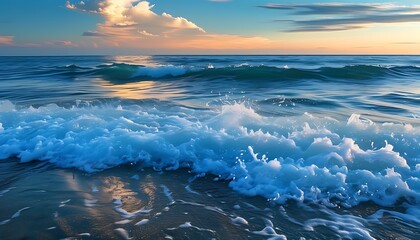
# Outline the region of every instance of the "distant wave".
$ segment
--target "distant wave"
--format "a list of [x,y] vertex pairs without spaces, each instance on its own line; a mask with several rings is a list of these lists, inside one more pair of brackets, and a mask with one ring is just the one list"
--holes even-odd
[[282,81],[307,80],[332,81],[338,81],[342,80],[346,81],[371,80],[378,80],[393,77],[416,75],[420,74],[420,68],[417,66],[390,66],[368,65],[350,65],[342,67],[324,67],[313,69],[308,69],[290,68],[286,66],[267,66],[263,65],[255,66],[243,64],[215,68],[210,65],[203,67],[204,66],[191,67],[167,65],[159,66],[152,66],[135,65],[120,63],[114,63],[106,65],[100,65],[93,68],[80,67],[76,65],[70,65],[63,67],[56,67],[53,69],[48,69],[48,73],[53,74],[81,75],[85,74],[92,75],[97,75],[109,80],[118,81],[133,81],[145,79],[152,79],[156,80],[163,79],[193,78],[216,79],[221,80],[225,79],[250,80],[261,81],[259,80]]

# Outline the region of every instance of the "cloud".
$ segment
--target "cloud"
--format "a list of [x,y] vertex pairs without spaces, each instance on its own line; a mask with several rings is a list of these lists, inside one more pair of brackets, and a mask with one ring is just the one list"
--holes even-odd
[[52,48],[57,47],[63,48],[64,47],[75,47],[79,46],[75,43],[71,41],[56,40],[40,42],[15,42],[14,40],[14,36],[0,36],[0,47],[10,47],[15,48],[13,47],[29,48],[33,47],[37,48],[44,47]]
[[0,36],[0,45],[14,45],[14,36]]
[[78,47],[78,44],[75,43],[71,41],[46,41],[48,42],[39,43],[44,46],[61,47]]
[[69,1],[66,2],[66,7],[69,9],[77,10],[85,12],[95,13],[99,13],[105,6],[105,4],[103,1],[99,0],[84,0],[86,1],[81,1],[74,3],[72,3]]
[[[317,4],[267,4],[259,7],[290,12],[290,14],[306,19],[303,20],[289,20],[292,24],[294,28],[286,30],[286,32],[301,32],[340,31],[364,28],[372,24],[420,22],[420,6],[401,6],[392,4],[372,3],[359,4],[341,3],[319,3]],[[275,20],[278,21],[286,21],[284,20]]]
[[87,32],[83,32],[82,36],[91,37],[112,37],[113,35],[108,34],[99,32],[97,31],[85,31]]
[[284,32],[332,32],[339,31],[352,30],[364,28],[362,26],[358,26],[342,25],[324,25],[322,26],[302,26],[298,28],[287,30]]
[[69,1],[65,4],[68,9],[91,13],[98,14],[104,17],[104,22],[98,24],[95,30],[86,31],[81,35],[91,38],[97,46],[105,46],[141,49],[235,49],[252,48],[265,49],[270,47],[271,42],[266,39],[258,37],[248,36],[228,35],[209,33],[191,21],[183,17],[177,17],[165,12],[158,14],[153,11],[153,6],[148,1],[128,0],[97,0],[74,2]]
[[[66,7],[70,9],[75,10],[103,15],[106,21],[98,25],[98,29],[94,35],[98,36],[101,34],[117,36],[118,35],[122,35],[127,36],[128,34],[133,35],[136,33],[145,31],[154,35],[160,35],[183,30],[193,30],[199,32],[204,32],[204,30],[192,22],[182,17],[174,17],[166,12],[159,15],[152,11],[153,6],[147,1],[123,0],[105,0],[101,1],[93,0],[95,1],[73,3],[67,2]],[[89,32],[87,32],[86,36],[90,36]]]
[[415,45],[420,44],[420,42],[405,41],[403,42],[394,42],[390,44],[405,45]]
[[379,8],[383,8],[381,4],[354,4],[332,3],[321,3],[323,4],[317,3],[319,4],[307,4],[309,5],[301,4],[268,4],[260,6],[259,7],[271,9],[284,10],[295,10],[294,15],[303,15],[308,14],[321,15],[350,14],[368,12],[375,11]]

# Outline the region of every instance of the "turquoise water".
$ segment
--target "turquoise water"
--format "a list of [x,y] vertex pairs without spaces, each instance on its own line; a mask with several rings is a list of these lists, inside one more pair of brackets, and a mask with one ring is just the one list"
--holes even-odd
[[[333,211],[344,208],[353,209],[372,203],[376,210],[349,229],[345,227],[346,218],[330,215],[339,225],[331,225],[331,220],[304,221],[300,224],[306,230],[321,226],[329,228],[333,238],[342,234],[350,238],[364,238],[375,237],[371,227],[387,215],[405,222],[410,226],[402,236],[414,238],[412,227],[419,228],[420,195],[420,56],[112,56],[75,56],[71,57],[0,57],[0,161],[8,162],[11,158],[21,162],[44,161],[56,167],[77,169],[82,172],[95,174],[130,163],[140,169],[152,169],[169,175],[176,170],[184,169],[200,176],[209,175],[215,181],[225,181],[231,191],[241,196],[263,198],[272,206],[285,207],[288,203],[324,206]],[[0,227],[12,223],[11,216],[0,214]],[[0,191],[10,192],[14,185],[6,182],[0,186]],[[287,232],[278,235],[288,236]]]

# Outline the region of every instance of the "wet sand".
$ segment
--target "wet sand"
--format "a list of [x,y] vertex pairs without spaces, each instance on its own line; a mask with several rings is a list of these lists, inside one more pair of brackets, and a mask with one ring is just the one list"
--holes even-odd
[[374,214],[381,208],[372,204],[362,204],[353,209],[329,208],[319,205],[290,203],[284,206],[275,205],[260,197],[248,197],[232,191],[226,182],[209,175],[199,177],[185,170],[158,172],[150,169],[142,170],[140,166],[122,166],[94,174],[87,174],[77,170],[57,168],[44,162],[19,163],[17,159],[0,160],[0,231],[1,239],[136,239],[286,239],[338,239],[344,231],[354,238],[364,238],[369,235],[376,238],[387,239],[395,238],[407,239],[420,234],[419,226],[403,222],[388,214],[377,220],[368,221],[370,215]]

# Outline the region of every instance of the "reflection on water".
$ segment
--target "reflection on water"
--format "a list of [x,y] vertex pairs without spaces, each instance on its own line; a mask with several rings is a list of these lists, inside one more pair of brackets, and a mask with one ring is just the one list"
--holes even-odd
[[175,83],[170,83],[150,81],[141,81],[133,82],[118,84],[112,83],[103,79],[96,78],[95,82],[98,86],[106,90],[110,96],[110,97],[114,97],[126,99],[140,99],[153,98],[163,100],[169,99],[182,96],[183,92],[181,89],[177,89],[172,85]]
[[151,56],[110,56],[106,57],[106,59],[107,61],[115,63],[121,63],[133,65],[140,65],[153,67],[154,66],[158,66],[162,64],[163,63],[159,63],[155,57]]
[[[270,238],[283,239],[285,235],[289,239],[335,239],[339,238],[368,239],[372,237],[382,239],[391,237],[401,239],[413,239],[420,234],[417,222],[404,222],[398,218],[405,215],[396,208],[383,208],[370,203],[351,209],[332,209],[314,204],[295,204],[291,202],[285,206],[272,205],[264,199],[245,197],[229,190],[226,184],[210,180],[214,177],[192,178],[191,174],[180,171],[161,173],[150,171],[140,171],[135,167],[121,167],[91,175],[76,171],[51,168],[40,168],[36,166],[29,172],[23,172],[6,186],[0,187],[0,205],[5,207],[0,210],[0,231],[2,240],[13,239],[60,239],[64,238],[81,239],[154,239],[212,239],[266,239]],[[8,176],[26,168],[16,168],[17,162],[9,162],[5,164],[0,163],[0,169]],[[0,180],[4,182],[5,176],[0,176]]]
[[154,207],[156,195],[157,188],[155,183],[150,175],[148,175],[143,179],[145,180],[141,182],[139,187],[142,192],[143,193],[147,195],[148,201],[146,205],[145,206],[146,208],[151,209]]
[[102,191],[111,195],[113,200],[114,199],[130,199],[134,197],[135,197],[136,193],[129,189],[129,184],[122,181],[120,177],[114,176],[110,176],[100,180],[102,185],[101,188]]

